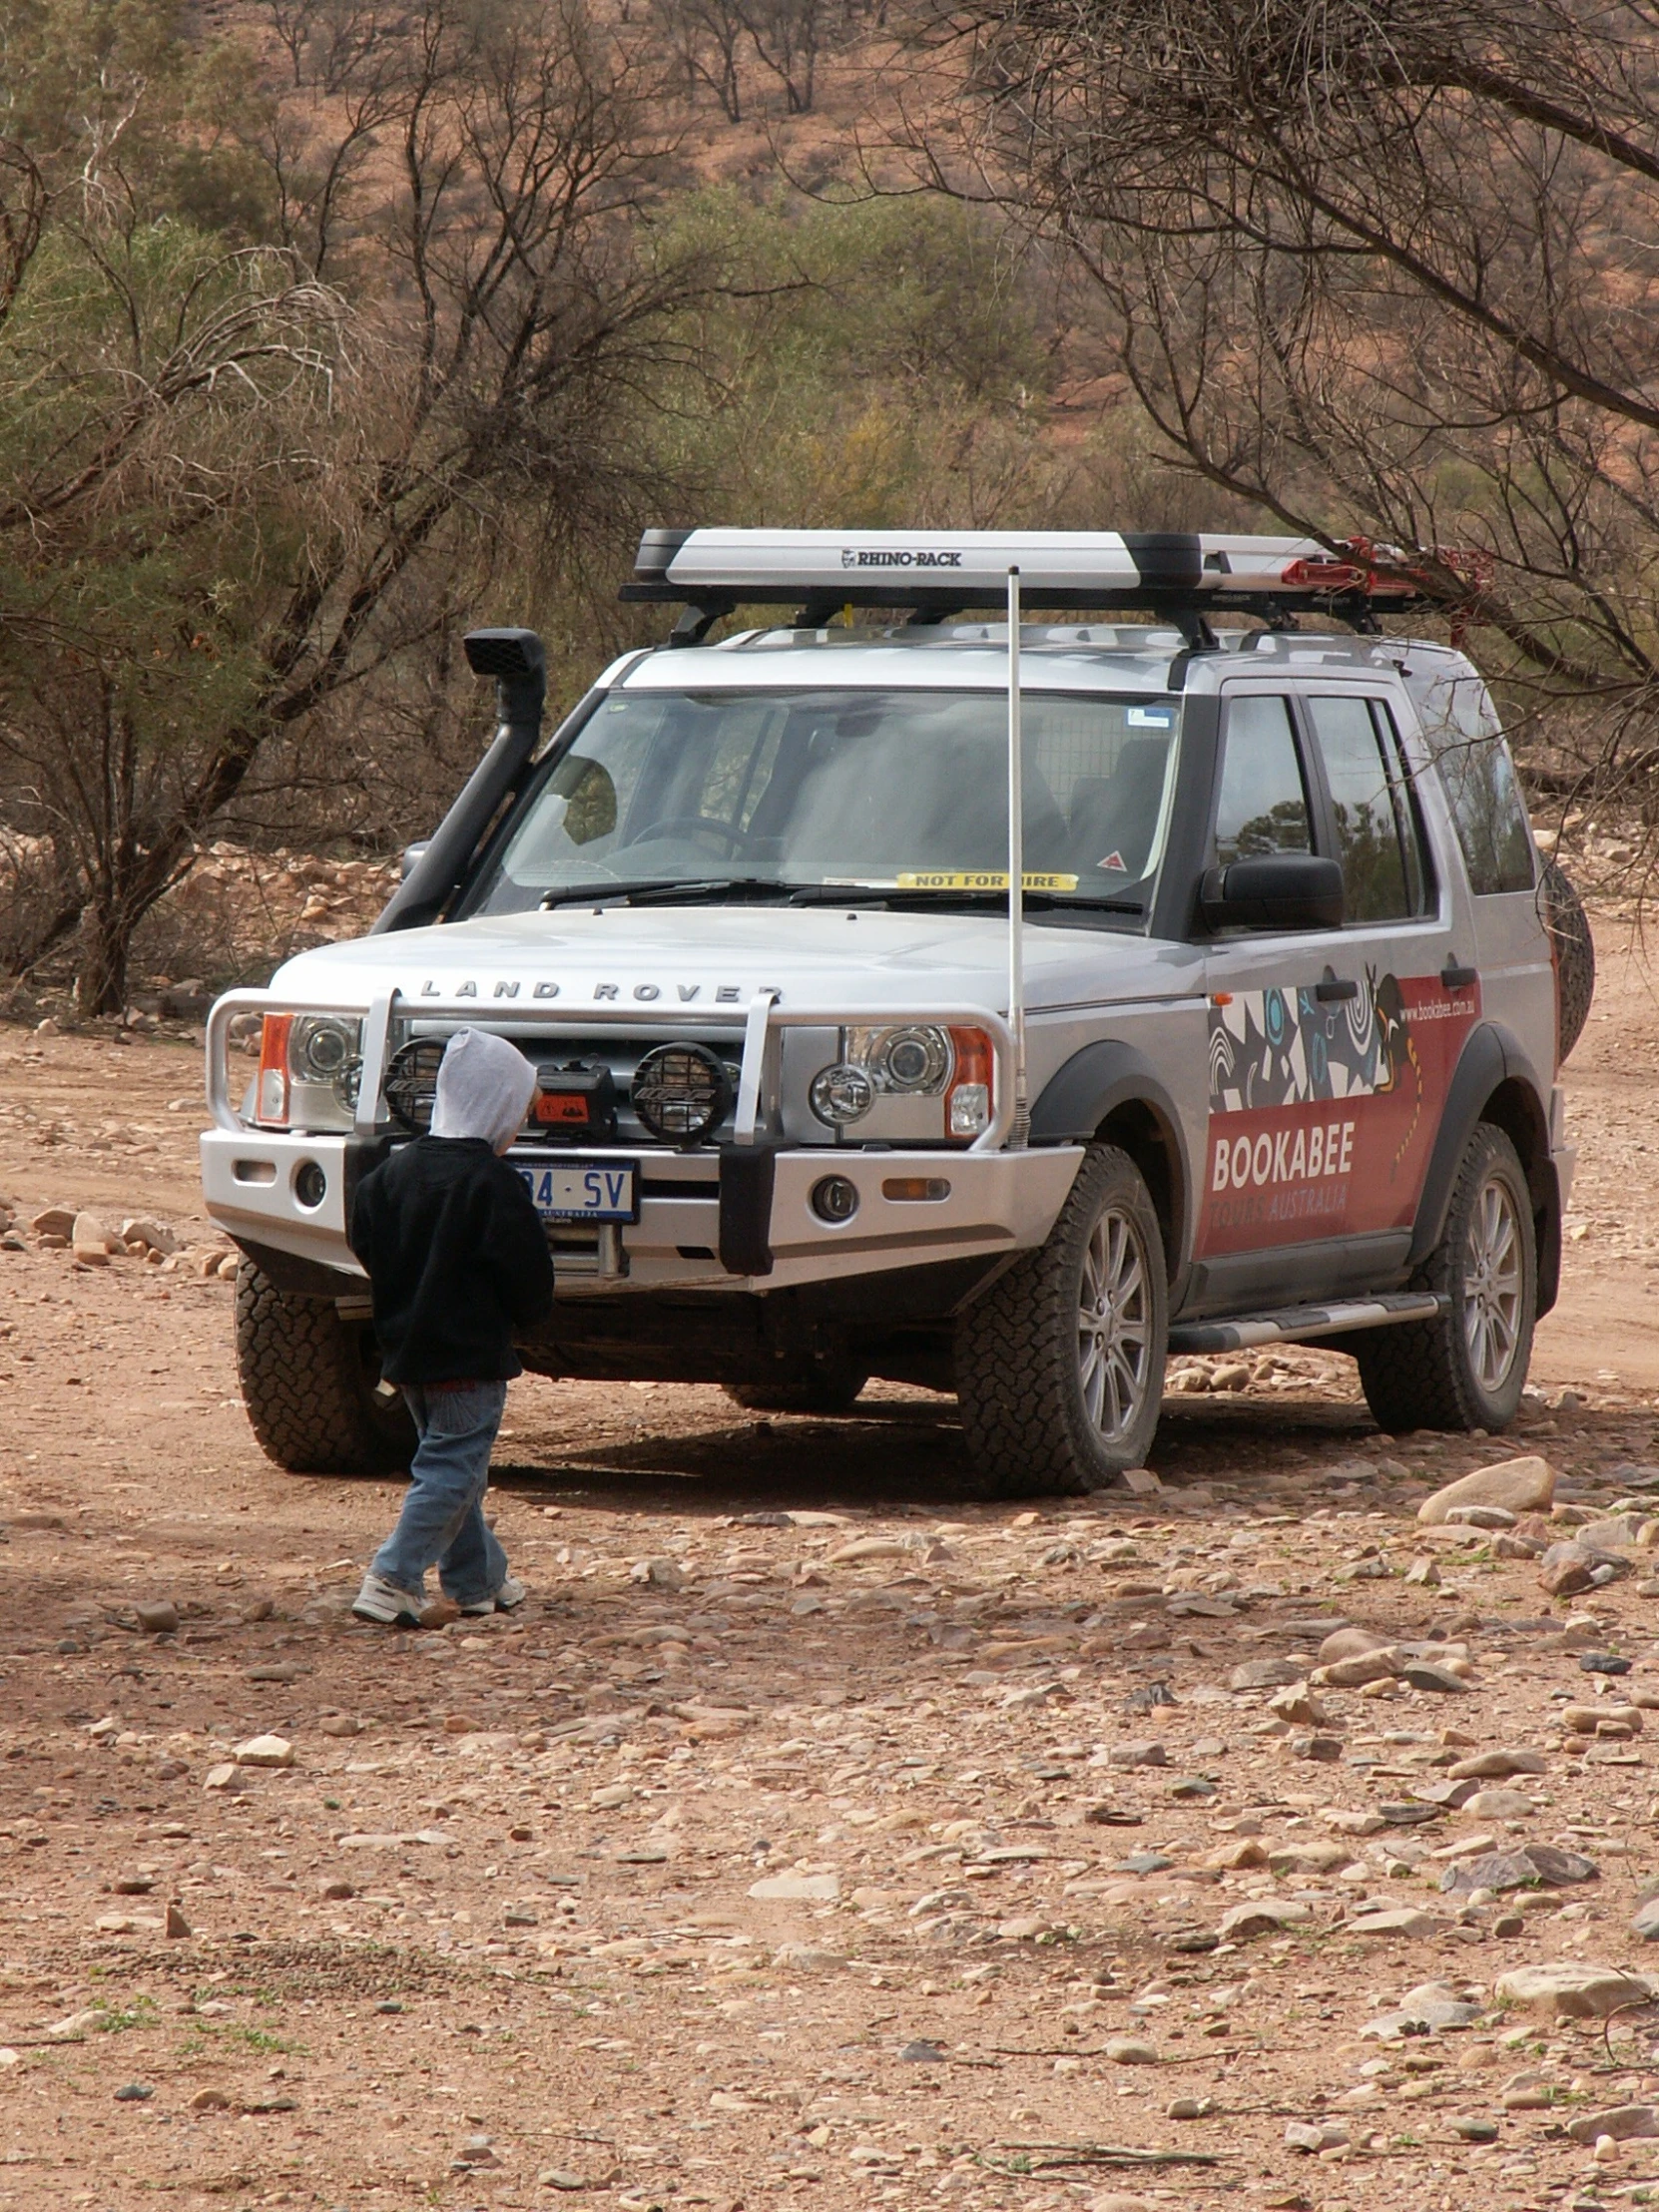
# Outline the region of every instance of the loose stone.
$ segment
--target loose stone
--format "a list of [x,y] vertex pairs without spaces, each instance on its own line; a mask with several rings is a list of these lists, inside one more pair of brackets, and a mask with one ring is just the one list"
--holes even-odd
[[234,1755],[238,1766],[265,1769],[290,1768],[294,1762],[293,1747],[288,1740],[273,1734],[266,1734],[252,1738],[237,1746]]
[[1416,1518],[1423,1525],[1443,1525],[1451,1508],[1462,1505],[1493,1505],[1515,1514],[1547,1509],[1554,1499],[1555,1475],[1547,1460],[1535,1455],[1526,1455],[1474,1470],[1431,1494],[1418,1506]]
[[1568,2123],[1567,2132],[1577,2143],[1591,2145],[1606,2137],[1616,2142],[1659,2137],[1659,2113],[1650,2105],[1630,2104],[1586,2114]]
[[1600,2018],[1625,2006],[1645,2004],[1651,1999],[1652,1985],[1647,1978],[1612,1967],[1573,1961],[1557,1961],[1517,1967],[1497,1978],[1495,1995],[1550,2017]]

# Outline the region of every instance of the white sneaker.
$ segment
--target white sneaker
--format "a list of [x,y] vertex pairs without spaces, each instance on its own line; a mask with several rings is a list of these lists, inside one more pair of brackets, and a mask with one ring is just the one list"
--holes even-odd
[[352,1614],[359,1619],[383,1625],[413,1627],[419,1625],[419,1617],[425,1602],[421,1596],[402,1589],[369,1571],[365,1576],[357,1596],[351,1607]]
[[514,1610],[524,1602],[528,1594],[527,1586],[509,1572],[496,1591],[484,1599],[460,1606],[461,1613],[469,1618],[491,1615],[497,1611],[508,1612]]

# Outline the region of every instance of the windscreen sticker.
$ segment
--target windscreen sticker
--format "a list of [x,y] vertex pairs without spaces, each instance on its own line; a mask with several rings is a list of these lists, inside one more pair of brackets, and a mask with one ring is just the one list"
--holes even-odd
[[1198,1253],[1208,1255],[1406,1227],[1412,1220],[1452,1070],[1480,1009],[1478,987],[1449,993],[1436,976],[1401,979],[1369,969],[1354,999],[1320,1001],[1315,985],[1216,995],[1209,1012],[1209,1132]]
[[1131,706],[1126,709],[1125,721],[1128,728],[1170,731],[1175,727],[1175,712],[1172,708],[1157,706]]
[[[897,877],[897,887],[901,889],[990,891],[1007,890],[1010,876],[1006,870],[901,870]],[[1025,890],[1068,891],[1077,889],[1079,879],[1077,874],[1023,871],[1022,883]]]
[[1096,863],[1099,870],[1113,872],[1128,872],[1126,864],[1120,852],[1114,848]]

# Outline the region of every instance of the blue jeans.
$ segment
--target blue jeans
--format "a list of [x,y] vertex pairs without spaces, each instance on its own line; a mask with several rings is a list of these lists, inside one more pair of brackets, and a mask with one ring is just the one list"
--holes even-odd
[[487,1489],[490,1454],[505,1407],[506,1382],[485,1382],[444,1388],[401,1387],[420,1438],[410,1466],[410,1484],[396,1528],[373,1558],[370,1571],[400,1589],[421,1596],[427,1569],[436,1564],[443,1593],[461,1605],[483,1601],[498,1591],[507,1572],[507,1556],[483,1519],[482,1504]]

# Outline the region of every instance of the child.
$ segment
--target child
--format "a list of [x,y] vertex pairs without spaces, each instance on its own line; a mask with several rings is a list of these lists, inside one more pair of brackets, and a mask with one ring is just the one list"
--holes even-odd
[[373,1558],[351,1611],[360,1619],[390,1625],[417,1625],[423,1610],[425,1570],[436,1564],[443,1592],[468,1616],[518,1606],[527,1594],[482,1515],[490,1454],[504,1409],[506,1381],[523,1372],[512,1346],[512,1331],[544,1320],[552,1308],[553,1268],[548,1244],[524,1183],[501,1158],[522,1126],[537,1082],[532,1064],[507,1039],[465,1028],[451,1037],[440,1064],[430,1134],[408,1144],[363,1178],[355,1193],[349,1233],[353,1250],[369,1275],[383,1377],[401,1387],[419,1435],[397,1527]]

